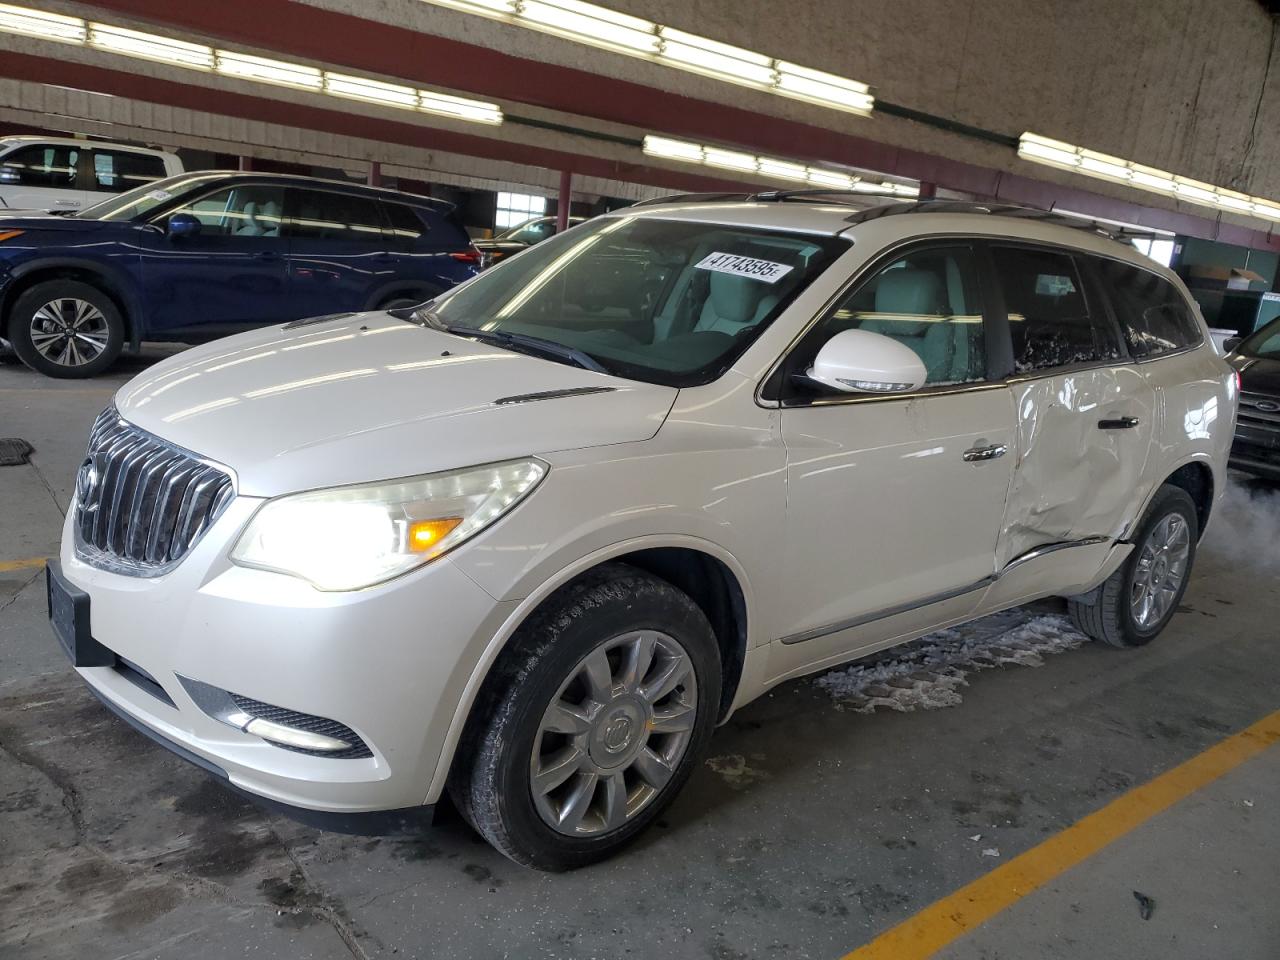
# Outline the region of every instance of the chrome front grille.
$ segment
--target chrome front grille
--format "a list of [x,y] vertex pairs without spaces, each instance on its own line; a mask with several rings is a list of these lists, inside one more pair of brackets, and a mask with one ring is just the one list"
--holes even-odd
[[232,478],[227,472],[126,422],[110,407],[99,415],[92,428],[86,458],[77,476],[75,521],[78,554],[90,564],[135,575],[155,575],[176,566],[235,496]]

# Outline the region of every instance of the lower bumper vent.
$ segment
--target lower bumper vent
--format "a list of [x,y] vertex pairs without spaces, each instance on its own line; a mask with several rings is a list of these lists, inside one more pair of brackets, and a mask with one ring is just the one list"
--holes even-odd
[[272,740],[275,746],[305,754],[333,758],[372,758],[372,752],[359,736],[348,727],[334,720],[287,709],[231,693],[230,698],[240,710],[254,718],[285,727],[345,742],[353,745],[345,750],[316,750]]

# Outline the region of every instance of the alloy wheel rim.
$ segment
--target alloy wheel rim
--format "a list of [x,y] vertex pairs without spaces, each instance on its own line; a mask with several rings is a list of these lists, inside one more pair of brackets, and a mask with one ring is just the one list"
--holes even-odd
[[1185,580],[1190,552],[1190,535],[1187,523],[1181,515],[1174,513],[1165,517],[1154,527],[1141,548],[1132,580],[1130,602],[1132,617],[1140,629],[1149,629],[1160,623],[1168,614]]
[[697,716],[697,686],[692,661],[682,645],[667,633],[648,630],[625,633],[598,645],[573,668],[545,710],[533,743],[530,771],[531,792],[541,820],[559,833],[575,837],[598,836],[619,829],[650,805],[673,776],[692,739]]
[[76,367],[91,363],[107,349],[110,333],[106,317],[97,307],[87,301],[74,298],[59,298],[43,305],[33,314],[30,324],[30,338],[35,349],[46,359],[61,366]]

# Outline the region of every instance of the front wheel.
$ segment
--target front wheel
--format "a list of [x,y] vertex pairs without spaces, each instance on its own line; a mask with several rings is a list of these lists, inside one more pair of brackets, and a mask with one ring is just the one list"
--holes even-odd
[[1165,484],[1159,490],[1136,532],[1133,551],[1119,569],[1090,595],[1068,601],[1069,614],[1076,626],[1090,637],[1116,647],[1126,648],[1144,645],[1156,637],[1171,620],[1186,590],[1199,536],[1198,516],[1194,502],[1186,490]]
[[664,581],[629,566],[611,563],[560,590],[513,636],[511,653],[499,664],[461,744],[449,791],[467,820],[500,851],[516,862],[546,870],[566,870],[604,859],[632,841],[677,794],[710,739],[719,700],[720,668],[717,644],[705,616],[688,596]]
[[120,353],[124,343],[125,330],[123,317],[113,301],[101,290],[87,283],[66,279],[56,279],[35,284],[18,296],[9,315],[8,336],[18,357],[30,367],[49,376],[59,378],[83,378],[93,376],[107,369]]

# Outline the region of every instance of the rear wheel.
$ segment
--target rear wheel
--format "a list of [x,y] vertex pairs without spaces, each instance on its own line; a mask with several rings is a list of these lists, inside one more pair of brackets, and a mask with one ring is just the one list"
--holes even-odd
[[120,353],[124,343],[124,322],[119,310],[109,296],[94,286],[76,280],[58,279],[36,284],[18,296],[9,315],[8,338],[19,358],[30,367],[51,377],[64,378],[81,378],[93,376],[107,369]]
[[703,752],[712,732],[721,684],[718,648],[707,620],[693,601],[670,584],[631,567],[613,563],[578,580],[554,595],[512,639],[512,652],[500,663],[458,749],[459,762],[449,788],[463,814],[490,843],[516,862],[546,870],[570,869],[604,859],[631,842],[675,796]]
[[1090,637],[1116,647],[1135,647],[1147,644],[1160,633],[1172,618],[1185,592],[1194,559],[1199,533],[1196,507],[1188,492],[1178,487],[1166,485],[1161,487],[1136,532],[1133,551],[1122,566],[1096,590],[1084,597],[1068,600],[1068,610],[1075,625]]

